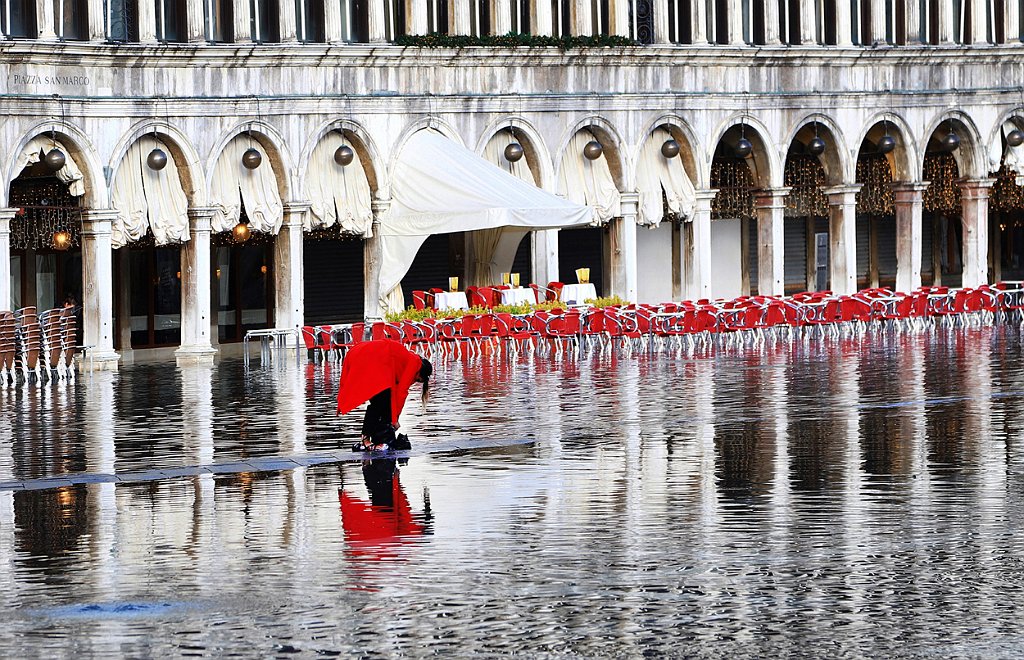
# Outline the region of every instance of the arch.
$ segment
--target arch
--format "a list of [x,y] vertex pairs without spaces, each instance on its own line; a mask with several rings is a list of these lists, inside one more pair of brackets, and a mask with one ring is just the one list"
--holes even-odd
[[[362,163],[373,195],[375,199],[387,199],[390,195],[390,183],[387,179],[387,172],[380,167],[381,156],[376,143],[365,128],[357,122],[347,119],[334,119],[321,124],[308,139],[300,154],[299,163],[309,163],[313,150],[327,134],[333,131],[340,131],[350,140]],[[304,186],[305,171],[300,174],[300,180],[303,184],[302,189],[296,189],[298,194],[307,196]]]
[[556,175],[561,171],[561,164],[572,138],[581,130],[587,129],[594,133],[604,149],[604,156],[608,163],[610,172],[615,183],[619,190],[629,190],[636,185],[633,181],[626,180],[627,169],[622,150],[623,141],[619,133],[610,122],[599,116],[591,115],[576,122],[560,139],[560,145],[554,171]]
[[985,143],[988,147],[989,160],[987,164],[990,171],[994,172],[999,169],[1002,158],[1003,145],[1002,138],[1002,127],[1007,122],[1013,123],[1018,130],[1024,130],[1024,106],[1015,106],[1006,110],[997,118],[989,132],[988,137]]
[[782,188],[783,168],[779,154],[765,138],[769,133],[766,126],[758,120],[745,113],[734,113],[724,120],[712,133],[713,139],[710,144],[715,146],[710,153],[711,157],[708,162],[709,179],[710,181],[710,166],[719,145],[731,130],[739,131],[741,126],[745,127],[743,131],[744,137],[753,144],[753,152],[747,163],[751,168],[755,183],[759,188]]
[[540,178],[539,187],[550,191],[555,189],[554,173],[551,163],[550,153],[542,136],[533,124],[521,117],[515,116],[506,116],[491,122],[483,131],[475,149],[476,154],[482,154],[485,147],[496,134],[505,129],[513,129],[526,139],[519,139],[523,145],[528,161],[536,177]]
[[[433,129],[460,145],[465,147],[465,142],[451,124],[435,116],[428,116],[408,124],[394,142],[387,169],[389,181],[392,179],[397,163],[398,158],[409,139],[417,132],[424,129]],[[388,198],[390,198],[390,187],[388,188]]]
[[840,127],[829,117],[821,113],[810,113],[799,119],[783,143],[786,147],[786,160],[788,160],[788,153],[794,141],[808,141],[815,133],[826,141],[826,151],[818,157],[830,185],[840,185],[853,182],[855,178],[856,159],[852,157],[852,152],[848,145]]
[[[953,154],[962,177],[969,178],[983,178],[987,176],[987,158],[985,146],[982,142],[980,132],[970,116],[960,110],[949,109],[940,113],[933,121],[926,125],[927,129],[923,135],[921,159],[923,169],[923,158],[932,137],[944,130],[944,125],[948,122],[960,138],[960,147]],[[918,176],[922,176],[921,170]]]
[[210,191],[217,162],[227,144],[237,136],[250,132],[253,139],[259,142],[267,153],[278,184],[279,192],[282,201],[291,200],[291,191],[295,189],[292,181],[293,163],[283,138],[275,128],[263,121],[253,120],[235,123],[215,144],[206,163],[205,188]]
[[108,185],[108,192],[129,148],[143,136],[155,133],[163,144],[170,150],[178,169],[183,189],[192,207],[200,207],[208,204],[208,198],[205,173],[203,172],[201,159],[188,137],[176,127],[161,119],[146,119],[135,124],[117,141],[112,152],[108,167],[110,178]]
[[680,157],[687,175],[696,189],[707,189],[709,172],[702,165],[702,159],[698,158],[703,149],[696,135],[689,123],[676,114],[662,114],[646,124],[643,128],[643,138],[634,146],[632,161],[633,166],[632,179],[636,182],[636,169],[638,165],[640,155],[645,143],[656,128],[662,127],[666,129],[680,145]]
[[86,209],[109,209],[109,193],[102,174],[103,169],[95,146],[83,131],[72,123],[67,121],[62,122],[52,119],[37,122],[31,125],[8,155],[8,161],[5,166],[6,178],[0,198],[4,206],[8,205],[10,183],[21,174],[14,171],[18,158],[31,140],[39,136],[49,136],[52,132],[57,142],[64,147],[83,173],[85,192],[82,199],[82,207]]
[[[902,116],[887,111],[876,113],[868,118],[859,133],[856,153],[858,159],[865,140],[876,141],[888,131],[888,134],[895,138],[897,145],[895,149],[887,155],[893,174],[893,181],[919,182],[923,159],[910,126]],[[853,167],[857,167],[855,158]]]

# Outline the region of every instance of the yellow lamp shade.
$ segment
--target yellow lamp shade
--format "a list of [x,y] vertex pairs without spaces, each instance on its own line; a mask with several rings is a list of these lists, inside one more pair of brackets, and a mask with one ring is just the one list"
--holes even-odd
[[451,292],[455,292],[459,290],[459,277],[449,277],[449,289]]

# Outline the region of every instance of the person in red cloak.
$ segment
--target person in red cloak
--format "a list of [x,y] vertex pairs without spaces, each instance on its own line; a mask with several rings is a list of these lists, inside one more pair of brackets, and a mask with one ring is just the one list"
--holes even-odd
[[408,438],[404,434],[396,436],[396,430],[400,427],[398,419],[404,407],[410,387],[415,383],[422,383],[422,401],[426,403],[432,366],[428,360],[409,350],[399,342],[388,340],[375,340],[356,345],[348,351],[343,361],[338,396],[338,412],[344,415],[369,400],[361,432],[361,442],[352,447],[354,451],[373,449],[410,449]]

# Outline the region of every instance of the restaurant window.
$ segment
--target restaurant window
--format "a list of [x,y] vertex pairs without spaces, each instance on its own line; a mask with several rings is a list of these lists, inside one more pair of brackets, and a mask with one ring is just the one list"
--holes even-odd
[[4,10],[0,17],[0,27],[5,36],[15,38],[28,38],[37,36],[36,23],[36,12],[34,0],[4,0]]
[[[394,41],[398,36],[406,35],[406,19],[405,0],[384,0],[385,4],[385,38],[389,41]],[[373,0],[363,0],[364,4]]]
[[295,0],[296,8],[297,37],[299,41],[310,43],[322,43],[326,42],[325,25],[324,0]]
[[233,27],[233,0],[204,0],[204,6],[206,39],[213,43],[229,43],[234,40]]
[[691,44],[693,40],[692,36],[691,19],[691,5],[690,0],[668,0],[668,38],[671,43],[680,44]]
[[58,38],[66,40],[84,40],[88,38],[88,0],[52,0],[54,8],[54,21]]
[[[653,4],[653,0],[629,0],[627,8],[629,13],[629,37],[644,44],[650,44],[654,42]],[[605,3],[605,9],[607,12],[607,3]]]
[[251,39],[258,43],[275,43],[280,42],[279,20],[280,13],[278,0],[250,0],[251,22]]
[[146,348],[179,345],[181,340],[181,255],[179,246],[161,247],[148,245],[123,248],[128,250],[128,273],[121,272],[120,277],[128,277],[131,348]]
[[181,43],[187,41],[187,17],[186,0],[157,0],[156,8],[157,14],[157,39],[164,42]]
[[490,34],[491,30],[490,0],[472,0],[470,7],[471,13],[471,34],[475,36],[482,36]]
[[610,19],[609,8],[609,0],[589,0],[591,7],[591,16],[590,35],[606,35],[610,34],[610,30],[609,23]]
[[[342,41],[353,43],[365,43],[369,41],[368,0],[341,0]],[[390,20],[386,15],[386,23]]]
[[448,9],[449,0],[427,0],[428,6],[427,17],[428,21],[427,32],[429,33],[448,34],[449,30],[449,7]]
[[241,341],[249,330],[266,328],[272,325],[273,292],[270,284],[273,273],[272,263],[273,247],[272,240],[262,243],[235,245],[221,245],[216,247],[215,258],[214,284],[218,317],[218,339],[222,342]]

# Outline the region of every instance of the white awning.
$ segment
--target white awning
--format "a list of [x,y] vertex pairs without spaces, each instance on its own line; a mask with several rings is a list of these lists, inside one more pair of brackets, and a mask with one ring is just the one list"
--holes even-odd
[[307,174],[307,189],[311,205],[310,213],[306,214],[304,220],[304,230],[308,231],[320,228],[326,228],[338,224],[344,232],[369,238],[372,234],[372,223],[371,190],[358,151],[353,148],[353,161],[346,166],[338,165],[333,158],[336,150],[347,143],[341,133],[333,131],[325,136],[313,150]]
[[687,219],[692,219],[695,203],[695,190],[683,167],[681,157],[667,158],[660,151],[665,142],[674,138],[666,129],[658,127],[654,130],[643,146],[637,168],[637,187],[639,194],[638,224],[656,227],[660,224],[666,210],[663,206],[663,193],[668,212]]
[[516,226],[530,231],[591,224],[593,210],[558,197],[512,175],[435,131],[427,129],[415,133],[405,145],[397,161],[392,178],[392,204],[381,220],[382,263],[379,282],[384,309],[399,311],[404,304],[399,285],[423,243],[429,235]]
[[[283,209],[276,177],[268,154],[260,143],[246,134],[235,136],[226,146],[216,162],[210,193],[211,206],[216,210],[211,220],[214,233],[230,231],[239,221],[243,202],[251,230],[277,235],[283,223]],[[242,164],[242,155],[250,148],[257,150],[263,159],[261,165],[251,171]]]
[[[188,200],[182,188],[176,162],[170,149],[152,136],[146,135],[135,142],[127,151],[114,178],[112,189],[112,203],[118,214],[112,228],[112,245],[115,249],[142,238],[151,229],[157,246],[189,241]],[[158,148],[166,154],[167,164],[161,171],[154,170],[147,165],[146,161],[150,152]]]
[[41,135],[31,139],[19,156],[14,169],[14,176],[17,177],[25,167],[40,162],[46,153],[55,148],[59,149],[65,156],[65,165],[59,170],[55,174],[59,181],[68,185],[69,193],[75,197],[81,197],[85,194],[84,175],[73,157],[63,145],[55,142],[49,137]]

